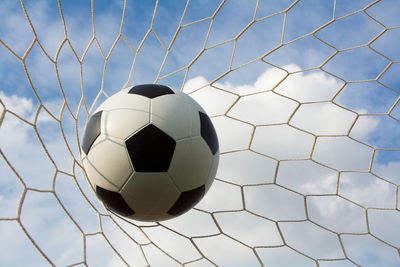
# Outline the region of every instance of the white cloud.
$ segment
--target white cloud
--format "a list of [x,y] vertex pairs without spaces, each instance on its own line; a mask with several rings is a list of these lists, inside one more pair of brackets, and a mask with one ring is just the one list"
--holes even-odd
[[81,261],[83,257],[82,253],[83,249],[82,238],[82,234],[67,215],[57,201],[53,194],[28,191],[22,207],[21,218],[21,222],[34,240],[43,250],[56,265],[66,265]]
[[[301,102],[305,102],[322,101],[331,100],[335,93],[339,90],[343,83],[331,76],[329,76],[325,73],[319,70],[315,71],[295,73],[291,74],[276,88],[276,92],[280,93],[287,96],[295,99]],[[298,66],[292,64],[283,67],[293,72],[301,70]]]
[[270,126],[261,126],[256,128],[251,148],[256,151],[280,160],[285,159],[306,159],[310,157],[312,150],[315,138],[311,135],[294,128],[287,125],[274,125]]
[[[21,117],[29,122],[33,123],[36,115],[37,110],[40,106],[35,104],[34,103],[33,99],[25,96],[19,96],[15,94],[10,95],[0,90],[0,98],[4,105],[7,110],[12,112]],[[60,99],[54,99],[56,100],[44,101],[42,105],[54,115],[58,119],[59,112],[62,106],[63,101]],[[42,115],[37,118],[38,123],[44,122],[43,123],[53,120],[53,118],[46,112],[42,111]]]
[[[335,186],[336,188],[337,176],[335,175],[329,175],[325,177],[319,177],[318,181],[304,181],[304,183],[301,183],[300,190],[307,192],[313,193],[314,192],[325,192],[329,193],[334,192]],[[293,174],[293,176],[298,176],[298,174]],[[299,177],[299,179],[303,179],[303,177]],[[308,178],[310,177],[306,177],[306,179]]]
[[[351,136],[356,138],[358,139],[362,139],[366,137],[371,133],[375,131],[377,128],[380,122],[379,118],[377,118],[370,116],[362,116],[357,119],[356,125],[352,128],[351,135]],[[364,112],[366,111],[361,111]]]
[[224,152],[237,150],[244,149],[248,148],[253,130],[253,127],[250,125],[230,118],[223,116],[219,116],[221,117],[216,117],[212,119],[212,121],[216,130],[218,138],[219,138],[220,152]]
[[[53,178],[55,169],[49,157],[46,153],[35,131],[34,127],[11,114],[7,112],[2,123],[0,130],[0,146],[8,159],[16,169],[19,174],[29,186],[42,189],[51,188],[50,182]],[[51,159],[55,160],[57,167],[63,171],[71,172],[71,167],[72,161],[70,158],[69,153],[64,143],[59,127],[59,123],[52,118],[49,114],[42,109],[36,123],[36,128],[39,133],[41,140],[50,154]],[[34,108],[32,99],[15,95],[10,96],[0,91],[0,96],[6,108],[17,113],[33,124],[36,114],[36,108]],[[51,106],[58,106],[55,100],[45,103]],[[74,128],[72,124],[69,129],[63,129],[68,131]]]
[[145,265],[154,266],[168,266],[166,267],[172,266],[176,266],[177,262],[159,248],[152,244],[145,246],[143,248],[144,253],[146,256],[149,263]]
[[[188,237],[203,236],[211,235],[219,233],[218,229],[215,224],[210,214],[193,209],[182,215],[172,220],[162,221],[161,224]],[[198,225],[202,225],[202,227],[198,227]]]
[[320,195],[325,194],[335,194],[338,176],[337,172],[316,163],[310,160],[302,160],[300,161],[288,161],[280,162],[277,177],[277,183],[305,195],[312,194],[316,194]]
[[2,175],[0,181],[0,214],[4,217],[9,218],[13,218],[17,215],[18,209],[20,202],[21,197],[24,189],[22,183],[18,180],[17,176],[13,172],[6,163],[5,161],[0,161],[0,170]]
[[[3,266],[23,266],[28,263],[42,266],[49,265],[48,262],[39,252],[32,244],[26,235],[17,221],[0,221],[0,237],[2,241],[0,244],[0,248],[2,252],[0,255],[0,261]],[[24,255],[25,256],[21,257],[22,250]]]
[[300,195],[279,186],[273,184],[271,185],[247,186],[243,189],[246,205],[246,209],[259,215],[274,221],[284,220],[304,220],[306,216],[303,196]]
[[[286,77],[286,72],[276,68],[272,68],[267,70],[259,77],[258,77],[254,84],[254,87],[260,90],[270,90],[279,83],[282,79]],[[296,66],[294,65],[289,65],[284,68],[288,71],[296,70]],[[243,92],[241,93],[245,93],[247,92]]]
[[[207,212],[211,212],[233,210],[239,210],[243,208],[241,190],[239,186],[236,186],[226,183],[215,180],[207,193],[204,197],[195,207],[199,209]],[[225,194],[221,194],[222,191]]]
[[[214,116],[221,115],[225,114],[228,110],[231,107],[238,97],[238,96],[229,93],[210,86],[201,89],[195,92],[190,95],[193,99],[199,102],[203,103],[202,107],[207,110],[207,114],[210,116]],[[214,99],[216,101],[207,101],[210,99]]]
[[375,267],[384,266],[393,267],[398,266],[399,261],[399,257],[397,249],[386,245],[374,237],[368,234],[363,235],[342,235],[341,239],[346,251],[346,255],[352,260],[356,262],[362,266],[371,266]]
[[183,263],[199,259],[201,258],[201,255],[195,248],[188,238],[183,237],[163,227],[153,227],[144,229],[144,231],[154,243],[156,245],[162,248],[170,255],[177,260],[182,263]]
[[373,172],[379,176],[392,182],[398,185],[400,185],[400,175],[399,177],[400,169],[400,161],[391,161],[385,164],[379,163],[374,162],[373,168]]
[[368,211],[368,219],[370,223],[370,230],[372,234],[383,240],[396,247],[400,247],[400,229],[398,226],[400,223],[400,212],[394,209],[392,210],[382,210],[372,209]]
[[258,264],[256,257],[251,249],[237,242],[230,238],[225,235],[219,235],[205,238],[195,238],[194,241],[204,255],[218,265],[223,266],[257,266]]
[[197,76],[197,77],[190,79],[186,82],[183,88],[183,92],[187,93],[188,94],[209,84],[209,82],[202,76]]
[[[229,82],[229,80],[222,83],[221,82],[217,82],[213,84],[214,87],[223,89],[230,92],[241,95],[245,95],[259,92],[272,90],[277,84],[287,76],[287,72],[277,68],[266,68],[264,72],[258,77],[253,84],[242,84],[235,86]],[[201,76],[197,76],[191,79],[190,79],[184,84],[183,91],[189,94],[195,90],[199,89],[206,86],[210,84],[205,77]],[[295,65],[288,65],[284,67],[291,71],[291,70],[296,71],[300,69]]]
[[28,132],[31,126],[26,127],[24,122],[12,115],[6,114],[3,120],[0,132],[0,146],[4,149],[10,148],[18,150],[22,148],[27,141],[28,136]]
[[316,266],[313,260],[297,252],[291,248],[284,246],[281,247],[269,248],[260,248],[256,249],[256,250],[262,261],[266,265],[274,267],[289,266],[307,267],[312,266]]
[[[380,208],[391,208],[395,207],[396,192],[396,188],[394,185],[380,179],[370,173],[355,173],[347,172],[341,174],[340,178],[339,189],[339,194],[367,208],[369,207]],[[370,197],[373,195],[375,197]]]
[[109,245],[106,240],[102,235],[98,234],[99,235],[89,236],[86,239],[86,258],[88,266],[121,266],[125,264],[119,257],[115,255],[115,253]]
[[239,212],[231,212],[219,213],[215,215],[215,217],[223,232],[232,237],[252,247],[261,246],[278,246],[284,244],[275,223],[271,221],[269,221],[245,211]]
[[341,136],[337,137],[318,137],[315,146],[313,153],[312,158],[318,162],[324,164],[341,171],[368,171],[370,162],[372,158],[372,154],[373,150],[369,147],[353,140],[346,136]]
[[307,209],[311,220],[338,233],[367,233],[367,227],[365,213],[364,209],[344,199],[337,196],[312,196],[307,198]]
[[349,111],[341,108],[329,102],[325,103],[302,104],[293,117],[290,122],[292,126],[293,125],[297,127],[310,132],[317,135],[343,135],[347,134],[352,124],[355,120],[356,114],[352,113]]
[[344,256],[342,248],[339,241],[338,236],[308,221],[303,221],[299,222],[284,222],[278,223],[287,244],[293,248],[300,251],[309,256],[314,258],[323,259],[328,259],[343,258]]
[[[234,92],[243,95],[270,90],[271,90],[282,80],[286,77],[287,73],[281,69],[275,68],[267,68],[265,72],[260,75],[254,83],[255,84],[249,85],[244,84],[235,87],[228,82],[224,84],[219,85],[216,84],[217,87],[220,86],[223,88],[225,87],[230,88]],[[288,70],[293,70],[297,67],[293,65],[289,65],[284,67]]]
[[[394,138],[400,135],[400,124],[394,119],[386,115],[363,115],[358,118],[356,123],[353,128],[350,136],[355,138],[363,142],[376,148],[391,149],[400,149],[400,143],[398,138]],[[363,129],[368,128],[368,123],[371,122],[371,128],[366,130],[366,133],[361,132]]]
[[[106,238],[108,239],[110,243],[120,254],[129,265],[145,266],[145,259],[142,254],[138,244],[137,244],[125,233],[118,227],[116,225],[109,217],[101,217],[102,228]],[[115,255],[111,260],[109,266],[115,266],[117,255]]]
[[216,177],[225,181],[233,183],[240,185],[259,184],[264,183],[273,182],[277,164],[277,161],[271,159],[261,155],[248,150],[220,155],[218,170]]
[[5,106],[7,110],[9,110],[19,115],[24,118],[27,118],[28,120],[32,119],[33,103],[32,99],[31,99],[24,97],[19,97],[16,95],[8,95],[0,90],[0,98]]
[[227,115],[256,125],[280,123],[284,123],[288,121],[291,115],[295,109],[297,105],[297,103],[293,101],[276,94],[272,92],[267,92],[254,95],[246,96],[242,97],[232,108]]

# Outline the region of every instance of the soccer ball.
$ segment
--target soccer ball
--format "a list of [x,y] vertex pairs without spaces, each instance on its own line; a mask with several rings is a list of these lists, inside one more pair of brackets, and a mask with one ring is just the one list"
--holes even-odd
[[187,95],[179,91],[175,91],[166,86],[151,84],[146,85],[139,85],[115,94],[102,103],[89,120],[82,141],[82,162],[88,178],[98,197],[108,209],[118,214],[132,219],[144,221],[159,221],[169,219],[181,215],[190,209],[201,200],[210,187],[216,174],[219,158],[219,146],[216,132],[210,119],[200,105]]

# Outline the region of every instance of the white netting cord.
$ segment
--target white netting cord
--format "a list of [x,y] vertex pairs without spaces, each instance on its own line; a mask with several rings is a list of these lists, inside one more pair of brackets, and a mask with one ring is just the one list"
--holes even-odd
[[[134,47],[123,33],[123,26],[128,2],[124,1],[120,30],[108,53],[104,51],[96,35],[94,1],[90,2],[93,28],[93,34],[81,57],[77,54],[68,36],[68,31],[63,13],[62,4],[59,0],[58,4],[65,33],[65,39],[60,43],[53,59],[43,47],[23,1],[21,6],[31,28],[34,38],[25,53],[20,57],[5,41],[0,39],[1,44],[23,65],[27,80],[39,104],[30,121],[11,109],[1,100],[2,111],[0,119],[0,126],[4,125],[5,117],[9,116],[32,129],[42,149],[55,169],[49,189],[39,189],[28,185],[3,150],[0,151],[5,163],[23,187],[15,217],[0,217],[0,222],[9,223],[16,222],[25,235],[48,264],[57,265],[54,261],[34,238],[21,218],[27,194],[50,195],[71,223],[80,233],[80,243],[82,247],[82,261],[68,263],[71,265],[87,265],[88,247],[91,240],[104,239],[119,261],[127,265],[132,265],[132,259],[128,259],[119,242],[109,235],[105,228],[111,223],[113,230],[128,240],[125,244],[132,244],[136,257],[142,259],[134,263],[151,265],[155,255],[180,265],[193,263],[219,265],[214,259],[216,256],[204,249],[205,239],[220,244],[228,243],[247,248],[259,265],[268,265],[260,255],[263,251],[284,248],[298,254],[318,266],[331,261],[341,262],[345,260],[358,266],[361,264],[348,255],[345,239],[351,236],[372,236],[375,240],[400,253],[399,247],[376,235],[371,230],[368,214],[380,211],[399,212],[399,185],[373,171],[374,160],[381,151],[399,152],[398,148],[381,148],[372,146],[350,135],[358,121],[373,115],[381,116],[386,115],[399,123],[399,119],[392,115],[400,99],[400,95],[385,114],[363,114],[337,103],[336,98],[348,85],[366,82],[366,80],[348,81],[325,68],[337,54],[364,47],[385,58],[390,62],[373,81],[398,94],[397,90],[386,85],[379,80],[395,62],[387,56],[370,46],[390,29],[377,19],[368,13],[368,9],[381,1],[376,1],[361,9],[339,18],[335,18],[336,2],[333,9],[333,18],[313,31],[284,43],[287,15],[300,1],[294,1],[288,8],[259,19],[256,15],[260,4],[258,0],[253,16],[248,23],[235,37],[213,45],[207,46],[215,20],[226,3],[223,0],[211,16],[185,24],[183,22],[191,0],[186,2],[179,24],[169,44],[165,43],[154,27],[159,1],[155,5],[150,26],[138,46]],[[101,98],[108,95],[104,87],[104,81],[110,56],[120,42],[126,43],[135,55],[124,87],[131,85],[138,58],[144,45],[153,33],[164,50],[164,55],[154,82],[159,84],[178,73],[184,72],[181,90],[185,88],[192,66],[210,50],[232,43],[233,48],[228,69],[218,75],[211,81],[190,90],[189,94],[194,95],[208,88],[235,97],[223,113],[211,116],[215,120],[221,119],[246,125],[250,138],[247,146],[222,152],[221,157],[250,152],[276,163],[272,181],[256,182],[249,184],[243,184],[216,176],[216,182],[239,190],[241,208],[234,208],[220,211],[211,211],[197,207],[193,210],[198,214],[208,214],[217,230],[200,236],[183,233],[167,223],[140,224],[109,213],[99,207],[83,188],[86,181],[79,178],[79,173],[84,173],[79,157],[74,150],[75,145],[80,146],[80,120],[87,119]],[[384,28],[378,35],[366,44],[340,50],[316,34],[332,24],[360,13],[366,15]],[[234,66],[238,41],[248,31],[257,24],[283,14],[282,37],[279,44],[261,55],[241,65]],[[368,207],[340,193],[341,182],[347,179],[348,174],[370,174],[394,189],[394,204],[393,208]],[[54,66],[63,102],[58,115],[53,114],[42,99],[30,77],[26,61],[34,46],[39,46],[48,59]],[[289,70],[269,61],[267,57],[275,52],[308,37],[313,38],[335,50],[321,65],[310,68]],[[334,174],[334,192],[319,194],[306,193],[289,186],[278,179],[278,173],[282,165],[295,164],[306,161],[318,168],[323,168]],[[349,203],[355,207],[354,211],[361,209],[364,214],[366,229],[352,232],[340,232],[314,220],[310,213],[316,202],[313,200],[321,198]],[[308,73],[313,70],[342,81],[342,85],[329,99],[317,100],[300,100],[278,89],[291,77]],[[293,122],[305,105],[328,105],[334,109],[339,108],[353,117],[345,133],[335,134],[318,133]],[[274,219],[254,210],[248,198],[251,190],[258,194],[261,189],[283,190],[301,202],[299,207],[304,210],[304,218],[300,219],[295,216],[291,219]],[[360,170],[344,170],[331,164],[318,161],[320,143],[325,142],[326,138],[335,138],[339,141],[351,142],[354,147],[363,146],[370,154],[368,171]],[[272,155],[254,148],[256,138],[264,133],[261,129],[267,129],[295,131],[306,137],[311,146],[310,153],[302,156],[290,155],[281,160],[281,155]],[[262,62],[266,68],[273,68],[285,73],[271,88],[241,93],[231,90],[221,81],[230,74],[245,68],[255,62]],[[182,31],[191,26],[209,21],[209,27],[201,49],[193,58],[188,65],[164,75],[163,70],[168,58],[174,47],[174,43]],[[268,245],[253,245],[234,232],[226,230],[225,225],[220,223],[226,214],[235,214],[241,216],[245,213],[254,216],[252,220],[260,220],[276,230],[277,238],[282,241]],[[241,101],[250,97],[261,97],[265,95],[292,103],[293,107],[285,122],[259,123],[252,118],[240,115],[239,109]],[[65,205],[60,190],[56,185],[61,176],[65,176],[72,180],[82,198],[95,211],[99,226],[98,231],[87,232]],[[320,258],[305,250],[299,249],[300,246],[285,234],[290,234],[289,227],[296,227],[320,233],[324,236],[337,240],[341,249],[340,256],[334,255],[330,258]],[[58,57],[65,46],[69,46],[79,66],[82,95],[75,111],[70,105],[58,71]],[[42,111],[58,124],[71,166],[70,171],[60,169],[37,128]],[[84,67],[86,55],[93,45],[98,47],[104,62],[100,88],[91,105],[86,102],[86,93],[84,82]],[[157,236],[171,234],[187,245],[196,256],[190,259],[179,256],[163,242],[152,240]],[[65,115],[72,119],[76,144],[72,144],[64,129]],[[182,248],[181,253],[186,253],[186,249]]]

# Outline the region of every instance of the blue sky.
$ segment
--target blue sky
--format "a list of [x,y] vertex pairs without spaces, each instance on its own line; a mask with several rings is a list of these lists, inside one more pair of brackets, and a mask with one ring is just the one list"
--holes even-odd
[[[0,110],[1,114],[0,143],[2,156],[0,162],[0,241],[1,250],[0,265],[67,265],[85,261],[90,265],[120,266],[126,264],[161,266],[181,264],[193,261],[202,266],[215,264],[224,266],[265,265],[279,266],[294,263],[306,266],[348,266],[397,266],[400,262],[398,254],[400,234],[396,227],[400,221],[400,142],[400,82],[398,76],[400,55],[398,51],[400,31],[399,6],[396,1],[328,1],[302,0],[293,5],[292,1],[262,0],[258,1],[230,0],[222,4],[217,1],[159,1],[154,18],[156,1],[93,1],[93,21],[90,1],[61,1],[62,19],[57,0],[23,1],[37,39],[18,1],[5,0],[0,11]],[[129,223],[107,213],[91,191],[80,166],[80,150],[78,146],[88,115],[109,96],[127,86],[155,82],[165,84],[188,93],[204,107],[216,126],[221,146],[221,161],[216,180],[206,197],[195,209],[176,219],[159,224]]]

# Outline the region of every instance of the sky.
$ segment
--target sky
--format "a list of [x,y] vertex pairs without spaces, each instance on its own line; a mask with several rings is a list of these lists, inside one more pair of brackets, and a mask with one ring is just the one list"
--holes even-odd
[[[94,266],[150,265],[155,266],[262,266],[396,266],[400,264],[400,105],[400,54],[399,50],[400,30],[399,6],[395,0],[324,1],[230,0],[223,2],[207,0],[113,1],[60,1],[62,14],[56,0],[22,1],[3,0],[0,14],[0,215],[0,266],[37,266],[83,264]],[[129,86],[156,82],[190,94],[207,112],[216,128],[220,144],[220,163],[214,183],[202,201],[192,210],[178,218],[158,223],[147,223],[124,220],[107,212],[91,190],[80,164],[79,142],[89,115],[109,96]]]

